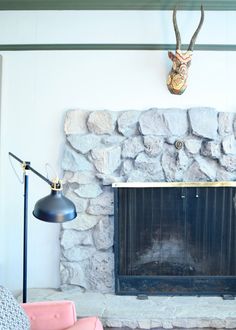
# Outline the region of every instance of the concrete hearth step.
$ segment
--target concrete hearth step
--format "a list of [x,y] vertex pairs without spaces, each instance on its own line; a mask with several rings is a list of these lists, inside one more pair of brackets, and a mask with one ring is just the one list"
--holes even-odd
[[[53,289],[30,289],[28,293],[28,302],[51,300],[70,300],[75,301],[78,317],[82,317],[96,315],[101,319],[105,327],[111,328],[152,329],[164,328],[165,329],[180,328],[189,329],[197,328],[236,329],[236,300],[224,300],[220,297],[196,297],[178,296],[174,297],[166,296],[151,296],[146,300],[139,300],[134,296],[117,296],[112,294],[90,293],[83,293],[76,290],[64,291],[64,292]],[[21,302],[21,296],[17,299]]]

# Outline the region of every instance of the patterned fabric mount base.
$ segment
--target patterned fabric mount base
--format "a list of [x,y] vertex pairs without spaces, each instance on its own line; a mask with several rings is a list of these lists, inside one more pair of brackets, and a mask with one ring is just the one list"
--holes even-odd
[[30,328],[30,324],[28,318],[21,307],[17,302],[10,291],[4,287],[0,286],[0,329],[3,330],[29,330]]

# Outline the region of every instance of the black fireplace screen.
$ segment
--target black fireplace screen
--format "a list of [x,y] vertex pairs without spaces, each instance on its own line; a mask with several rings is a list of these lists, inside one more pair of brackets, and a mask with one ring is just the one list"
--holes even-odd
[[216,186],[174,187],[127,187],[115,188],[115,249],[116,271],[116,294],[236,294],[236,224],[235,203],[236,187]]

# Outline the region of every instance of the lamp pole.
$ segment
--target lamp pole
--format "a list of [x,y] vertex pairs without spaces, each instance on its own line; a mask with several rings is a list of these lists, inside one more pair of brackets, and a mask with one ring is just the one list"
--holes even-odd
[[16,160],[21,163],[23,169],[24,177],[24,212],[23,219],[24,217],[23,228],[23,295],[23,303],[27,303],[27,255],[28,233],[28,200],[29,170],[30,170],[39,177],[46,182],[51,186],[51,195],[45,197],[38,201],[35,206],[34,210],[33,215],[37,218],[44,221],[54,223],[61,223],[67,221],[73,220],[77,216],[76,211],[75,205],[67,198],[62,194],[62,186],[60,180],[51,181],[45,177],[33,168],[31,166],[29,161],[23,161],[15,155],[9,151],[9,156],[13,157]]
[[23,238],[23,303],[27,303],[27,253],[28,233],[28,194],[29,170],[28,166],[30,166],[30,162],[26,162],[23,164],[24,176],[24,209]]

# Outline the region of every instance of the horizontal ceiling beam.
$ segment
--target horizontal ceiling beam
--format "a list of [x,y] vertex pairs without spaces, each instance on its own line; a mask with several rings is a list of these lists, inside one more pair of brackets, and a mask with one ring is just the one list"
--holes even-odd
[[[0,45],[0,51],[59,51],[82,50],[142,50],[146,51],[151,50],[175,50],[176,46],[175,44],[8,44],[6,45]],[[194,46],[194,50],[203,51],[236,51],[236,45],[226,44],[199,44]],[[182,45],[182,50],[186,50],[189,45]]]
[[177,3],[178,10],[198,10],[203,2],[205,10],[236,10],[236,0],[203,0],[205,1],[197,0],[124,0],[0,0],[0,10],[173,10]]

